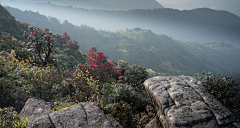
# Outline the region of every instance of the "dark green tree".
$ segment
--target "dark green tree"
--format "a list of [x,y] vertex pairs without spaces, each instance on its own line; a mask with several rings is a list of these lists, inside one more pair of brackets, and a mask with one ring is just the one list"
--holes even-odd
[[34,55],[30,58],[33,60],[33,63],[31,64],[44,67],[45,66],[48,64],[52,64],[53,62],[52,58],[51,57],[52,52],[53,54],[54,43],[55,35],[51,33],[51,31],[46,30],[48,31],[42,30],[38,27],[39,26],[35,27],[31,25],[30,24],[29,29],[32,32],[30,33],[29,33],[25,31],[23,35],[27,37],[27,39],[29,42],[27,44],[27,48],[23,49],[29,54],[33,53],[32,54]]

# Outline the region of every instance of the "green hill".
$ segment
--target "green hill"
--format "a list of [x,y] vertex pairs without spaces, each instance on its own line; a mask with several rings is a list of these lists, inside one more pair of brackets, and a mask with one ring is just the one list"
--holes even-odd
[[[81,8],[76,8],[69,6],[61,6],[50,3],[42,3],[20,2],[12,2],[7,5],[18,8],[22,10],[28,10],[37,11],[42,14],[54,17],[62,21],[67,20],[71,23],[79,26],[83,24],[93,27],[96,29],[108,30],[113,31],[129,29],[138,28],[146,29],[150,29],[153,33],[158,34],[164,34],[172,37],[179,40],[185,41],[208,42],[223,42],[229,43],[237,47],[240,47],[239,41],[240,39],[240,27],[239,23],[240,21],[240,17],[226,11],[216,10],[205,8],[199,8],[191,10],[178,10],[166,8],[146,9],[136,9],[125,11],[94,10],[92,10]],[[11,13],[15,15],[14,11],[8,7],[8,9]],[[20,20],[19,16],[16,18]]]
[[[143,83],[147,78],[157,75],[166,75],[190,74],[199,70],[209,70],[209,66],[216,67],[214,70],[220,70],[224,72],[226,68],[235,72],[239,70],[234,64],[239,63],[239,58],[235,57],[228,59],[232,55],[239,54],[239,49],[224,43],[207,43],[185,42],[178,41],[164,35],[157,35],[148,30],[137,28],[111,32],[112,31],[98,31],[87,26],[74,26],[66,21],[62,24],[58,23],[56,18],[49,18],[49,22],[45,16],[30,12],[23,12],[28,15],[23,15],[19,11],[19,15],[34,23],[44,27],[49,26],[50,30],[62,32],[65,31],[62,35],[55,34],[46,28],[44,30],[38,29],[29,24],[19,22],[4,8],[0,4],[1,16],[3,18],[0,22],[5,21],[1,27],[1,31],[5,24],[11,28],[10,34],[5,32],[0,31],[0,114],[2,126],[9,127],[13,127],[12,122],[19,122],[19,127],[26,127],[26,124],[22,124],[18,114],[23,108],[28,98],[37,98],[54,104],[52,111],[56,111],[60,109],[84,102],[95,102],[106,115],[112,116],[124,127],[145,127],[148,122],[152,120],[157,114],[151,101],[145,90]],[[136,65],[129,65],[121,59],[117,64],[113,61],[107,65],[99,64],[103,69],[92,66],[89,73],[84,68],[82,64],[86,64],[87,55],[78,50],[77,43],[68,36],[69,32],[76,39],[82,40],[79,44],[83,51],[88,51],[90,46],[97,46],[99,51],[106,53],[104,54],[95,52],[98,59],[92,61],[103,60],[105,55],[117,60],[122,58],[130,63],[140,63]],[[220,87],[209,91],[222,95],[213,95],[224,101],[223,104],[239,118],[238,108],[239,102],[232,100],[238,98],[237,90],[227,89]],[[230,77],[210,79],[208,75],[207,79],[203,77],[203,81],[209,80],[211,86],[218,84],[231,86],[235,84]],[[137,65],[148,66],[162,72],[158,74],[154,73],[151,69],[146,69]],[[219,62],[224,61],[226,58],[229,63],[223,62],[228,65],[221,68]],[[112,64],[117,65],[117,69],[108,70]],[[27,37],[23,37],[23,41],[20,40],[22,35],[28,35],[27,31],[29,34],[27,41]],[[42,52],[35,57],[36,51]],[[206,50],[210,50],[205,54],[200,54]],[[38,61],[41,58],[48,61]],[[54,64],[55,67],[51,66],[47,64]],[[215,59],[221,59],[215,63]],[[39,40],[38,35],[43,38]],[[31,30],[27,30],[29,25]],[[42,63],[49,67],[44,67]],[[16,37],[10,36],[15,34]],[[52,48],[53,44],[56,47]],[[101,79],[95,80],[100,77]]]
[[22,23],[16,20],[15,19],[15,18],[5,7],[1,6],[0,9],[0,30],[5,32],[12,33],[10,34],[16,38],[23,40],[24,39],[22,35],[22,33],[24,30],[22,28]]
[[141,65],[146,68],[148,68],[160,73],[164,73],[170,75],[181,75],[179,74],[189,75],[193,76],[195,73],[203,71],[210,71],[222,74],[223,75],[232,75],[237,81],[239,78],[239,58],[236,56],[239,55],[239,49],[229,44],[223,43],[215,43],[219,45],[214,45],[214,43],[181,42],[173,39],[165,35],[158,35],[153,33],[149,30],[142,29],[138,28],[115,31],[110,31],[96,30],[85,25],[77,26],[73,25],[67,21],[64,21],[61,25],[56,18],[51,17],[47,18],[47,17],[38,13],[33,12],[29,11],[22,11],[13,8],[9,8],[13,13],[20,21],[30,23],[36,26],[40,26],[42,29],[46,27],[50,29],[53,33],[61,33],[64,31],[70,35],[73,40],[79,41],[80,46],[79,50],[83,53],[87,53],[92,46],[97,47],[98,50],[101,51],[107,55],[109,60],[112,59],[116,61],[120,60],[124,60],[130,64],[134,64]]

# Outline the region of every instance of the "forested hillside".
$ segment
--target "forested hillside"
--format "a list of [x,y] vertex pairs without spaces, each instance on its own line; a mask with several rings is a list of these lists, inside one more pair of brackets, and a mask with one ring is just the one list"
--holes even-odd
[[[195,76],[207,85],[211,93],[235,115],[239,119],[239,90],[235,88],[239,85],[227,74],[232,73],[239,74],[239,58],[233,55],[239,55],[239,49],[227,43],[208,43],[186,42],[175,40],[165,35],[158,35],[153,33],[149,30],[138,28],[115,31],[108,31],[96,30],[85,25],[79,26],[72,25],[66,21],[61,25],[55,17],[48,18],[38,13],[15,10],[18,15],[18,20],[5,8],[0,5],[0,88],[0,127],[6,128],[13,127],[27,127],[28,119],[22,119],[19,114],[28,99],[32,98],[41,99],[55,105],[49,113],[84,102],[95,102],[108,118],[112,117],[116,120],[125,128],[143,128],[152,120],[158,117],[154,106],[146,92],[144,84],[145,80],[156,75],[170,75],[189,74],[193,75],[197,72],[206,71],[219,71],[224,73],[224,77],[219,77],[212,73]],[[161,71],[156,74],[152,69]],[[24,23],[20,20],[27,21]],[[110,61],[107,59],[115,59]],[[148,65],[151,69],[147,69]]]
[[[184,8],[187,9],[199,8],[204,7],[211,8],[217,10],[225,10],[229,12],[233,13],[239,16],[240,16],[240,10],[239,5],[240,7],[240,2],[236,0],[218,0],[218,2],[217,2],[214,0],[189,0],[186,4]],[[194,5],[196,6],[193,6]]]
[[[6,128],[13,127],[27,127],[28,119],[23,119],[18,115],[23,108],[26,101],[31,98],[41,99],[48,102],[55,103],[50,113],[66,107],[84,102],[95,102],[98,106],[105,114],[113,117],[124,127],[144,127],[148,122],[154,118],[155,113],[151,103],[145,91],[143,83],[148,77],[148,75],[145,68],[137,65],[130,65],[122,60],[117,63],[108,61],[103,53],[92,47],[87,54],[82,54],[78,49],[77,41],[72,41],[69,35],[65,31],[61,36],[52,32],[47,28],[41,29],[30,24],[22,23],[15,26],[24,30],[20,35],[16,33],[18,37],[22,35],[28,42],[24,42],[14,37],[9,33],[0,31],[0,118],[0,127]],[[11,26],[16,20],[7,10],[0,5],[1,10],[0,15],[5,17],[6,25]],[[151,110],[154,114],[147,115]]]
[[189,42],[183,42],[179,41],[180,44],[184,47],[190,52],[197,56],[199,60],[203,61],[209,69],[209,71],[216,72],[220,73],[222,76],[227,75],[233,76],[239,83],[240,81],[240,66],[239,68],[240,61],[239,57],[240,53],[240,48],[237,48],[227,43],[221,42],[209,42],[205,43]]
[[0,11],[0,30],[6,32],[11,33],[14,37],[19,39],[24,40],[23,36],[22,35],[23,28],[21,27],[22,23],[18,21],[16,21],[14,16],[11,13],[1,6]]
[[[71,23],[75,25],[80,25],[84,24],[88,26],[93,27],[96,29],[110,30],[111,31],[122,30],[135,28],[150,29],[153,33],[158,34],[164,34],[183,41],[210,42],[224,42],[229,43],[235,46],[240,47],[239,41],[240,39],[240,27],[239,23],[240,21],[240,17],[226,11],[216,10],[205,8],[199,8],[191,10],[183,10],[183,11],[166,8],[154,9],[137,9],[126,11],[118,11],[96,10],[90,10],[82,8],[74,8],[70,6],[60,6],[50,3],[13,2],[8,5],[19,8],[23,10],[28,10],[37,11],[42,14],[54,17],[62,21],[66,20]],[[8,8],[9,11],[15,15],[14,11],[12,9]]]
[[[217,47],[222,47],[223,50],[217,50],[208,43],[210,45],[204,45],[204,43],[197,43],[183,42],[175,40],[165,35],[157,35],[151,32],[151,30],[146,30],[138,28],[114,31],[110,31],[96,30],[85,25],[77,26],[73,25],[67,21],[64,21],[61,25],[56,18],[51,17],[47,18],[47,17],[34,12],[28,11],[22,11],[8,7],[10,11],[14,14],[16,18],[23,22],[30,23],[41,28],[49,28],[52,32],[57,33],[67,32],[73,40],[79,41],[79,50],[83,53],[87,53],[92,46],[97,47],[98,50],[104,52],[109,58],[107,59],[111,60],[112,59],[116,61],[120,60],[124,60],[131,64],[136,64],[160,73],[167,75],[181,75],[179,74],[189,75],[193,76],[195,73],[203,71],[210,71],[219,73],[223,75],[232,75],[237,81],[239,77],[239,58],[236,56],[239,55],[239,49],[229,44],[225,43],[219,43]],[[195,47],[191,46],[195,44]]]

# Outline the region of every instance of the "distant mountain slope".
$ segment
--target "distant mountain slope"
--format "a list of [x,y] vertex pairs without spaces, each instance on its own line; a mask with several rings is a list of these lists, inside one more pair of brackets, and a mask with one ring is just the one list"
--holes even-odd
[[216,72],[217,72],[224,76],[226,75],[233,76],[239,83],[240,81],[240,65],[239,67],[240,61],[240,57],[239,59],[240,52],[240,48],[237,48],[229,44],[222,42],[209,42],[205,43],[191,42],[183,42],[179,41],[180,44],[184,47],[191,53],[197,56],[198,56],[201,61],[205,62],[206,66],[209,67],[209,71]]
[[[0,5],[0,31],[2,31],[7,32],[13,34],[10,36],[14,36],[15,38],[22,39],[23,41],[23,37],[22,36],[18,36],[20,35],[24,34],[23,33],[22,34],[23,30],[21,26],[22,25],[19,21],[15,20],[15,17],[4,7]],[[22,31],[21,33],[18,32]]]
[[239,16],[240,16],[240,1],[238,0],[217,0],[219,1],[213,0],[190,0],[186,3],[185,8],[185,9],[189,9],[200,8],[205,7],[217,10],[225,10],[235,14]]
[[240,17],[240,1],[238,0],[181,0],[181,3],[180,0],[155,0],[158,2],[166,8],[170,8],[182,10],[190,10],[198,8],[208,8],[216,10],[222,10],[227,11],[236,15]]
[[[20,8],[24,10],[26,9],[31,10],[38,11],[39,13],[55,17],[61,20],[67,20],[72,23],[76,25],[80,25],[84,24],[93,27],[97,29],[108,30],[112,31],[136,28],[136,27],[145,29],[149,29],[153,32],[159,34],[159,33],[171,36],[175,39],[186,41],[209,42],[223,42],[229,43],[235,46],[240,47],[240,17],[225,11],[218,11],[210,9],[205,8],[186,11],[177,10],[164,8],[160,9],[144,10],[140,9],[125,11],[109,11],[89,10],[85,9],[68,7],[64,6],[59,6],[52,4],[48,3],[41,3],[37,4],[33,3],[15,3],[17,2],[11,4],[12,6]],[[13,9],[8,8],[10,12],[15,15]],[[22,17],[17,17],[18,19]]]
[[64,0],[69,3],[74,7],[86,8],[91,9],[109,10],[124,10],[139,9],[149,9],[160,8],[164,8],[155,0]]
[[[121,10],[125,11],[133,9],[150,9],[159,8],[163,8],[163,6],[159,4],[156,0],[52,0],[49,2],[56,4],[56,5],[69,6],[75,7],[88,9],[107,10]],[[35,2],[47,2],[50,0],[30,0],[28,1]],[[26,1],[24,0],[18,0],[21,1]]]
[[178,41],[171,38],[165,35],[159,35],[155,34],[150,30],[146,30],[138,28],[115,31],[110,31],[96,30],[92,28],[85,25],[77,26],[73,25],[67,21],[64,21],[61,25],[56,18],[43,16],[38,13],[27,11],[20,11],[19,9],[15,9],[11,8],[15,15],[15,17],[18,17],[20,21],[30,23],[34,25],[41,26],[41,28],[48,27],[52,32],[61,34],[64,31],[68,33],[73,40],[79,41],[80,46],[79,50],[84,53],[87,53],[92,46],[97,47],[98,51],[105,53],[109,58],[108,59],[117,61],[122,59],[126,61],[130,64],[134,64],[141,65],[146,68],[150,68],[157,72],[163,73],[167,73],[169,75],[181,75],[179,74],[189,75],[193,76],[195,73],[203,71],[210,71],[223,74],[221,75],[232,75],[236,80],[238,79],[239,81],[240,71],[239,67],[240,59],[238,56],[240,53],[240,49],[226,43],[208,43],[186,42]]

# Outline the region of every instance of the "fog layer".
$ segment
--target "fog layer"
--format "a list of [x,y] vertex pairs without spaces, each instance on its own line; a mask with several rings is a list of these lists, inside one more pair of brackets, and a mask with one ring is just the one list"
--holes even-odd
[[239,43],[240,37],[240,17],[230,13],[223,11],[218,11],[210,9],[202,8],[204,9],[197,9],[186,11],[182,11],[171,9],[164,9],[140,10],[118,11],[91,10],[79,8],[75,8],[68,6],[59,6],[54,4],[48,3],[36,3],[14,2],[6,2],[7,5],[18,8],[22,10],[30,10],[37,11],[41,14],[49,16],[55,17],[62,21],[67,20],[66,23],[72,23],[76,25],[80,25],[84,24],[88,26],[92,27],[96,29],[109,30],[113,31],[120,30],[130,29],[138,27],[138,28],[149,29],[153,32],[157,34],[164,34],[183,41],[187,41],[208,42],[212,41],[217,42],[224,42],[229,43],[235,46],[240,47]]
[[224,10],[235,14],[239,16],[240,16],[240,1],[238,0],[156,0],[166,8],[181,9],[188,10],[198,8],[209,8],[217,10]]

